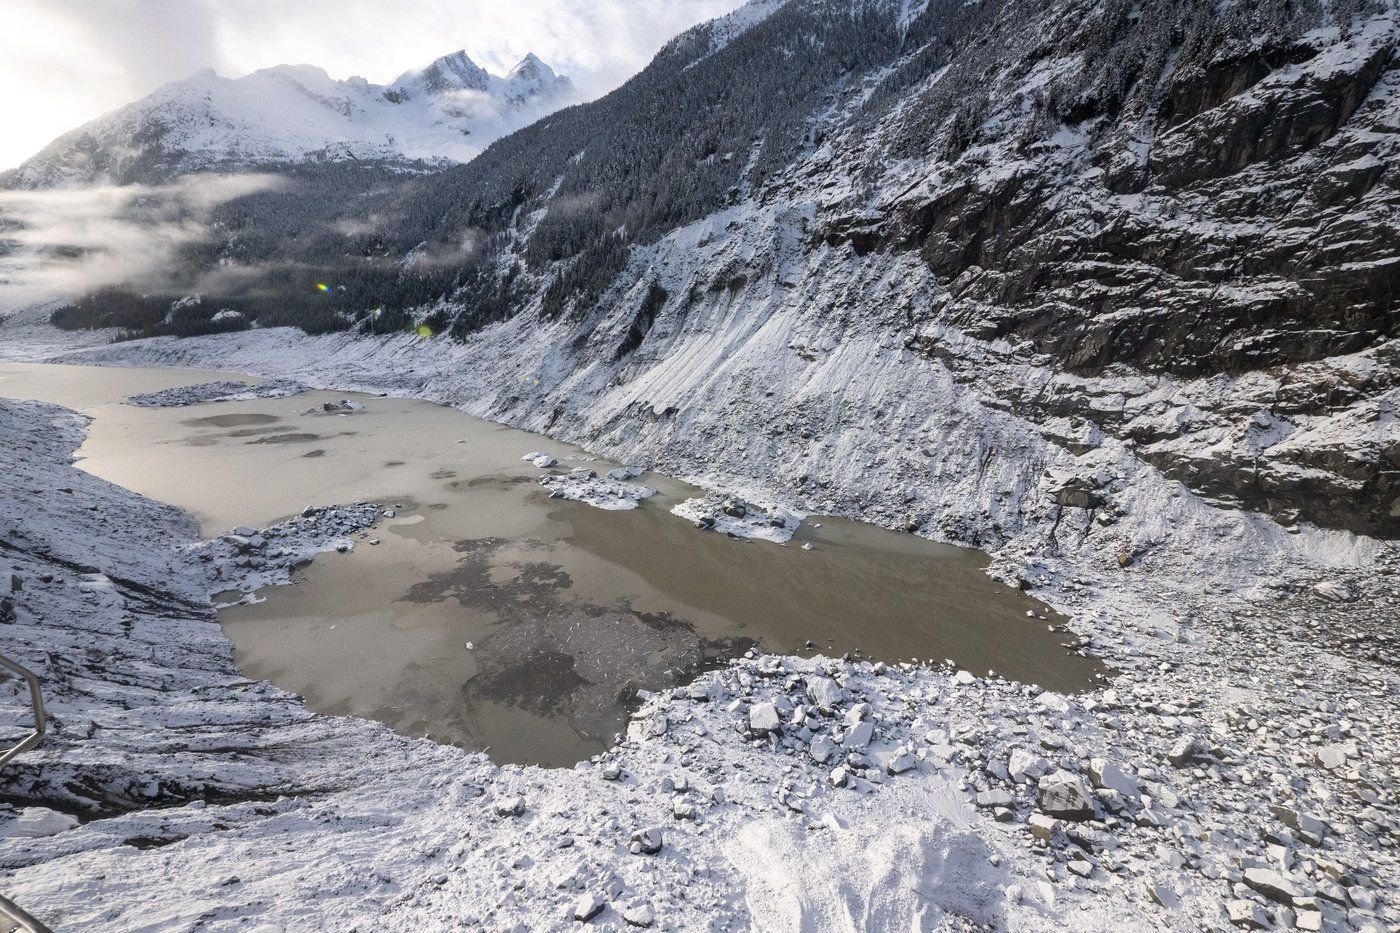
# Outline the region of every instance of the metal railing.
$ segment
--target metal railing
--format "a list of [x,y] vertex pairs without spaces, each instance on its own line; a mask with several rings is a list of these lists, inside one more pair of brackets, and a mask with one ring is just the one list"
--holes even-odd
[[53,933],[48,927],[5,897],[0,894],[0,933]]
[[[0,754],[0,767],[18,755],[38,745],[46,733],[47,721],[39,680],[31,671],[0,654],[0,669],[11,672],[26,682],[29,688],[31,705],[34,717],[34,730],[12,747]],[[49,928],[3,895],[0,895],[0,933],[53,933]]]
[[17,744],[0,754],[0,768],[15,757],[39,744],[46,732],[47,720],[38,678],[29,670],[0,654],[0,669],[7,670],[25,681],[29,688],[31,705],[34,717],[34,730]]

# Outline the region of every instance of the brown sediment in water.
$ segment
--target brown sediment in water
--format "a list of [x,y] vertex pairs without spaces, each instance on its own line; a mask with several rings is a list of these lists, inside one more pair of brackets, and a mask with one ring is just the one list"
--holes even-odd
[[477,476],[469,480],[454,480],[445,484],[445,488],[453,492],[474,491],[490,488],[507,489],[518,486],[538,484],[539,476],[546,475],[542,473],[538,475],[516,475],[512,476],[498,475]]
[[272,424],[282,420],[279,416],[261,413],[244,412],[240,413],[229,413],[184,420],[180,423],[190,427],[214,427],[221,428],[240,427]]
[[246,428],[228,432],[222,436],[233,438],[258,437],[277,433],[282,430],[282,426],[268,426],[266,427]]
[[[693,623],[666,612],[638,612],[625,598],[606,605],[576,596],[570,574],[560,565],[539,558],[553,551],[551,544],[535,540],[516,542],[490,538],[455,542],[453,549],[460,557],[456,567],[411,587],[401,600],[422,604],[452,600],[460,607],[493,618],[489,632],[475,642],[472,655],[482,671],[462,684],[461,693],[469,713],[482,707],[512,706],[537,717],[563,720],[581,740],[597,742],[621,730],[639,689],[656,690],[680,685],[717,659],[737,656],[755,643],[749,638],[712,639],[701,636]],[[491,744],[499,752],[517,748],[509,735],[498,735]]]
[[[45,382],[41,366],[16,377],[0,366],[0,392],[32,384],[93,415],[82,467],[119,484],[192,511],[210,536],[239,525],[266,526],[307,506],[368,499],[401,507],[374,532],[382,544],[317,560],[293,586],[265,590],[263,603],[220,611],[242,671],[303,695],[312,710],[377,717],[403,732],[490,750],[498,760],[566,765],[599,750],[623,725],[637,690],[671,687],[754,646],[780,653],[854,653],[880,660],[951,658],[980,674],[989,670],[1066,693],[1091,686],[1103,665],[1067,653],[1066,635],[1046,628],[1062,621],[1023,594],[987,579],[985,556],[852,522],[820,518],[803,526],[790,547],[728,540],[668,514],[672,505],[700,491],[660,475],[640,478],[660,492],[634,511],[610,512],[548,498],[536,484],[544,472],[518,459],[524,451],[546,449],[563,460],[578,449],[472,418],[456,410],[411,400],[363,397],[354,432],[318,437],[318,448],[301,453],[265,438],[251,444],[222,433],[190,439],[188,421],[228,415],[263,417],[245,427],[271,424],[345,394],[319,393],[168,409],[142,409],[109,401],[193,379],[189,374],[66,367],[85,371]],[[587,463],[601,473],[612,464]]]
[[276,434],[267,436],[248,442],[250,444],[287,444],[302,443],[327,439],[324,436],[312,433],[295,432]]

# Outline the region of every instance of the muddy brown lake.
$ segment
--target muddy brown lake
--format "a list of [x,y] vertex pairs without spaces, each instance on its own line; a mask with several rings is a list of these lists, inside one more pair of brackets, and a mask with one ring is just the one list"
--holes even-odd
[[[669,508],[703,491],[651,471],[638,479],[659,492],[632,511],[607,511],[550,496],[537,482],[545,472],[519,458],[535,449],[551,452],[563,470],[582,465],[602,472],[616,465],[577,448],[424,401],[326,392],[165,408],[140,408],[124,402],[132,394],[240,377],[197,371],[0,364],[0,396],[41,399],[76,409],[93,418],[78,466],[98,476],[193,514],[208,537],[241,525],[266,526],[315,505],[374,500],[394,511],[348,554],[325,554],[298,575],[295,586],[264,589],[257,604],[222,609],[219,616],[244,672],[300,694],[314,711],[378,718],[404,733],[491,751],[496,760],[566,766],[599,751],[622,730],[639,691],[672,688],[750,648],[783,653],[859,654],[872,660],[942,659],[1065,692],[1088,688],[1102,665],[1069,652],[1046,607],[985,576],[985,555],[852,521],[812,516],[787,547],[700,531]],[[358,401],[359,410],[325,412],[324,402]]]

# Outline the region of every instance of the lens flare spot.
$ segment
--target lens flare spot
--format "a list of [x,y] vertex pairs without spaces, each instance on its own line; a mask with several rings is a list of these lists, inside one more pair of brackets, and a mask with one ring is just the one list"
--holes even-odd
[[319,291],[324,293],[328,293],[330,291],[330,287],[324,283],[318,282],[315,287]]
[[419,324],[416,329],[416,332],[419,337],[428,338],[433,337],[433,331],[431,327],[426,324]]

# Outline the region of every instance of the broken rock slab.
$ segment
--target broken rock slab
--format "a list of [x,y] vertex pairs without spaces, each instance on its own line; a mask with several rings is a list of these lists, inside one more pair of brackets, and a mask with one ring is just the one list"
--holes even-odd
[[1315,759],[1318,765],[1327,770],[1334,770],[1345,765],[1347,761],[1347,754],[1345,749],[1337,745],[1330,745],[1318,749],[1315,754]]
[[672,513],[691,521],[704,530],[710,530],[740,538],[755,538],[780,543],[789,541],[800,525],[802,519],[797,513],[774,506],[765,507],[730,496],[714,494],[687,500],[672,508]]
[[656,921],[655,910],[649,902],[639,900],[635,900],[630,902],[622,908],[621,913],[624,922],[630,926],[644,928],[652,927]]
[[634,854],[646,854],[650,855],[659,853],[664,843],[663,831],[657,827],[649,827],[637,831],[632,834],[631,845]]
[[806,677],[806,693],[809,700],[824,712],[832,713],[846,697],[846,693],[833,678],[821,676]]
[[756,704],[750,708],[748,716],[748,727],[751,734],[757,736],[765,735],[778,731],[781,725],[780,715],[773,703],[765,702]]
[[1360,598],[1354,586],[1346,582],[1329,580],[1315,584],[1312,589],[1317,595],[1332,602],[1345,603],[1355,602]]
[[601,913],[605,906],[605,901],[598,895],[592,892],[583,894],[575,906],[573,914],[575,920],[581,922],[588,922]]
[[495,812],[500,816],[505,817],[518,816],[524,813],[526,808],[526,800],[521,796],[516,795],[499,799],[495,805]]
[[1007,769],[1009,778],[1017,783],[1021,783],[1038,779],[1050,770],[1049,762],[1027,750],[1018,748],[1012,751],[1008,758]]
[[1001,807],[1008,808],[1014,805],[1014,797],[1005,790],[997,788],[979,792],[976,796],[976,805],[980,807],[989,808]]
[[1169,910],[1175,910],[1180,904],[1180,895],[1177,889],[1171,884],[1162,880],[1157,880],[1148,883],[1147,887],[1149,896],[1156,904]]
[[1137,799],[1140,795],[1140,790],[1136,780],[1123,771],[1118,765],[1101,758],[1095,758],[1090,761],[1089,770],[1090,780],[1096,788],[1109,789],[1128,799]]
[[1061,770],[1040,779],[1039,784],[1039,805],[1041,810],[1051,816],[1063,819],[1080,820],[1091,818],[1094,814],[1093,798],[1078,776],[1070,772]]
[[1176,740],[1168,752],[1167,757],[1171,764],[1179,768],[1184,767],[1192,762],[1204,752],[1204,745],[1196,738],[1192,736],[1184,736]]
[[862,749],[868,746],[874,735],[874,726],[868,721],[861,721],[847,731],[842,740],[842,746],[851,749]]
[[1268,917],[1262,909],[1252,901],[1241,899],[1227,901],[1226,906],[1227,919],[1234,925],[1246,929],[1263,929],[1270,925]]
[[1266,897],[1285,905],[1292,905],[1295,899],[1301,895],[1297,886],[1281,873],[1270,869],[1258,868],[1249,868],[1244,871],[1243,878],[1245,884]]
[[1044,813],[1033,813],[1028,820],[1029,830],[1034,837],[1048,843],[1053,841],[1056,832],[1060,830],[1062,825],[1060,821]]
[[1328,833],[1328,825],[1321,820],[1289,807],[1275,805],[1270,808],[1273,815],[1283,824],[1296,832],[1301,840],[1313,846],[1319,846]]
[[80,821],[69,815],[43,807],[28,807],[21,810],[18,818],[7,825],[0,823],[0,837],[7,835],[12,837],[27,838],[35,838],[52,836],[79,826]]

